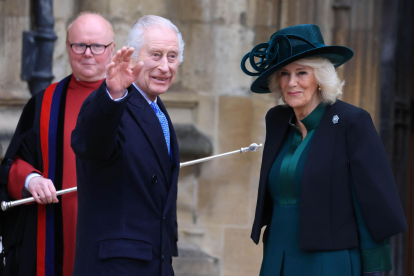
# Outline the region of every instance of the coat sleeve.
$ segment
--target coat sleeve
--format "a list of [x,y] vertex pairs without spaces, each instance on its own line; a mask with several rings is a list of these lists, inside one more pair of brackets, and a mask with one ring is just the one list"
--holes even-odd
[[79,113],[76,126],[71,137],[71,145],[77,157],[81,159],[99,161],[106,160],[120,148],[122,147],[123,139],[123,134],[119,126],[131,92],[126,97],[119,101],[115,101],[110,98],[106,90],[106,81],[104,81],[101,86],[88,97],[84,102]]
[[378,242],[374,241],[369,231],[363,218],[359,204],[356,198],[355,189],[352,182],[352,196],[354,209],[358,227],[359,239],[361,256],[362,260],[362,264],[363,272],[389,271],[392,270],[392,266],[391,251],[389,239],[387,239]]
[[27,176],[31,173],[35,172],[41,175],[41,172],[35,169],[32,165],[25,161],[19,156],[15,156],[13,160],[9,175],[8,188],[8,192],[10,196],[14,199],[22,199],[22,193],[23,189]]
[[391,167],[386,154],[385,150],[368,112],[358,108],[358,111],[348,115],[346,138],[347,144],[349,165],[355,189],[356,198],[360,207],[363,218],[373,239],[378,242],[382,241],[407,229],[407,225]]

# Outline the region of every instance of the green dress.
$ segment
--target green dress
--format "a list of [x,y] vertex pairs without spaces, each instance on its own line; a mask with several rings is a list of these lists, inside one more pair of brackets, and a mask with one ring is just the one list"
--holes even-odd
[[299,244],[299,212],[301,180],[306,159],[314,134],[325,111],[325,106],[321,104],[302,121],[307,130],[307,136],[302,140],[302,133],[291,123],[296,118],[291,118],[289,130],[269,173],[268,182],[268,191],[273,201],[273,210],[271,222],[267,227],[263,238],[264,246],[264,254],[260,276],[333,276],[360,276],[362,272],[375,271],[384,271],[392,269],[389,241],[377,242],[373,241],[365,224],[354,192],[353,193],[353,200],[358,226],[360,246],[355,248],[335,251],[309,251],[301,250]]

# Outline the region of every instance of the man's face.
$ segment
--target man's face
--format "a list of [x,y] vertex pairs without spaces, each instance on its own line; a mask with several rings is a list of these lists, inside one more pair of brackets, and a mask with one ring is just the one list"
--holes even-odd
[[137,80],[135,82],[138,87],[153,101],[154,101],[156,97],[166,92],[172,85],[176,77],[179,64],[178,58],[179,48],[178,39],[176,33],[172,30],[168,28],[154,28],[146,31],[145,34],[145,43],[138,53],[138,61],[142,61],[144,65]]
[[68,37],[66,44],[69,57],[69,60],[73,73],[79,80],[87,82],[92,82],[100,80],[105,77],[105,67],[111,60],[115,45],[114,43],[107,47],[104,53],[99,55],[92,54],[90,48],[87,48],[85,54],[77,54],[72,51],[70,44],[77,43],[81,43],[89,45],[94,44],[98,44],[107,45],[113,42],[113,34],[110,29],[108,24],[101,16],[88,14],[80,17],[74,22],[71,29],[69,30]]

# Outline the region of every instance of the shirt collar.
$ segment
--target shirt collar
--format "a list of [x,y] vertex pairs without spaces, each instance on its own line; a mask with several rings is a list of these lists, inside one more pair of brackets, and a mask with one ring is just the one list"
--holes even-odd
[[[77,81],[81,82],[83,82],[79,80],[73,72],[72,73],[72,74],[75,78]],[[106,77],[106,75],[105,75],[103,79],[107,78]]]
[[[148,103],[149,104],[151,105],[152,101],[149,99],[148,95],[141,90],[135,83],[132,83],[133,85],[141,94],[146,100]],[[156,103],[157,103],[157,98],[153,101]]]
[[[308,132],[309,131],[317,128],[321,120],[326,108],[326,106],[324,103],[320,103],[308,116],[301,120]],[[294,120],[296,120],[295,115],[293,114],[289,122],[289,124],[295,128],[296,128],[294,124]]]

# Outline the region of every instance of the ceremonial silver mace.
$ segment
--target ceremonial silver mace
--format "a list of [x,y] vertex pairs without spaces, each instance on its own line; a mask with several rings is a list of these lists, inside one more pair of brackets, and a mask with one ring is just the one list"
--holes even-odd
[[[257,151],[258,148],[264,146],[261,144],[257,145],[256,143],[252,143],[249,147],[242,148],[238,150],[233,151],[208,157],[182,163],[180,163],[180,168],[191,165],[204,162],[211,160],[215,158],[221,157],[233,154],[238,153],[252,152]],[[24,199],[6,202],[6,201],[1,202],[1,208],[4,212],[10,208],[20,205],[32,202],[36,200],[32,197]],[[57,196],[72,192],[77,191],[77,187],[72,187],[72,188],[61,190],[56,192]]]

